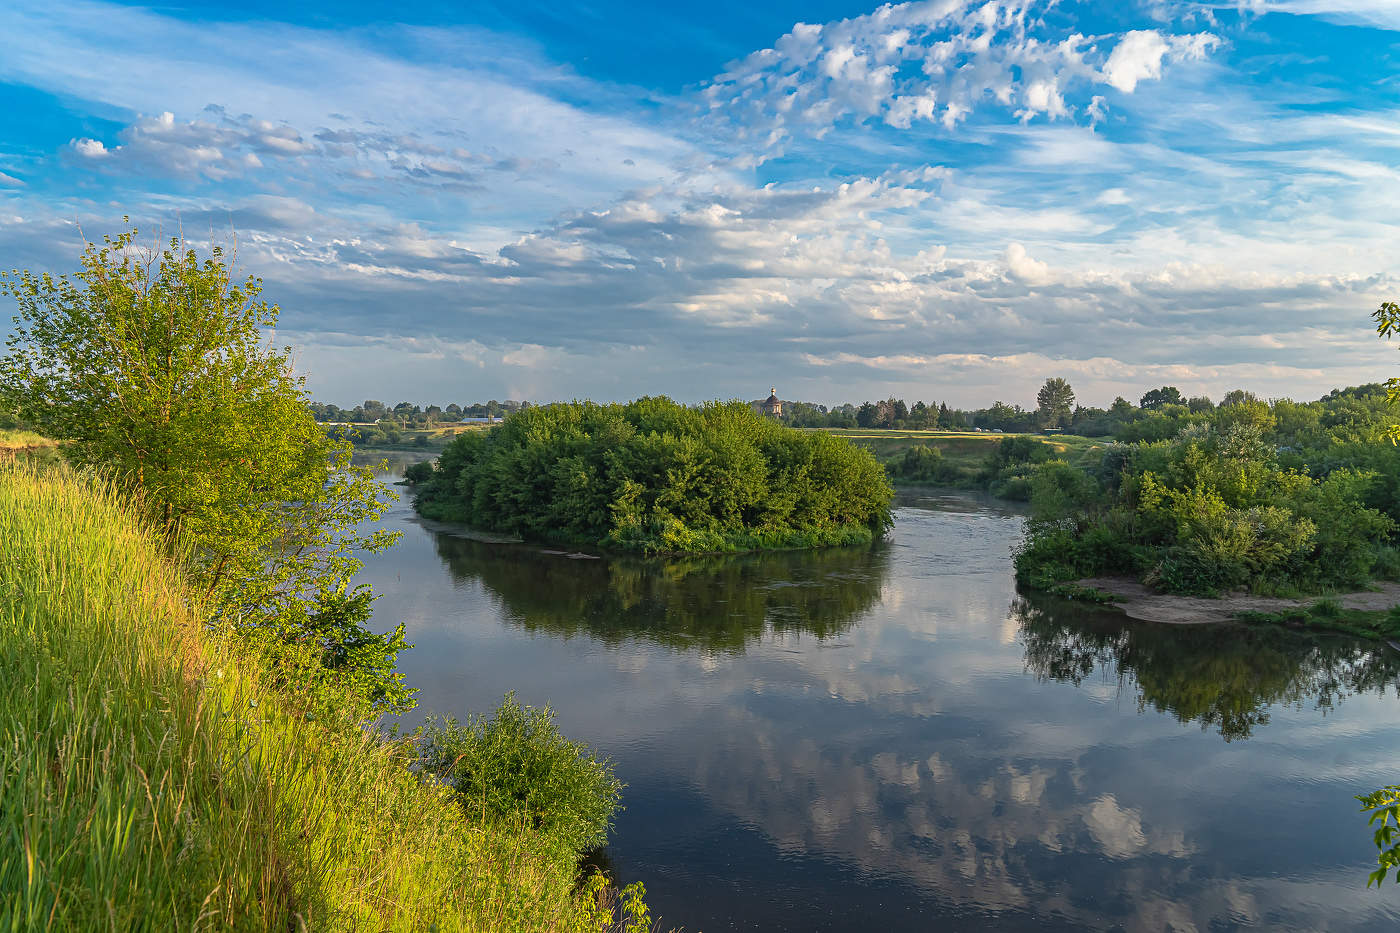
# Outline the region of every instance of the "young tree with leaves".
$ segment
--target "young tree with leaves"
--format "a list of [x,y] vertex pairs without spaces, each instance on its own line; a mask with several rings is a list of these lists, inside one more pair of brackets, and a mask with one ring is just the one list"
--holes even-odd
[[134,228],[84,248],[80,270],[70,277],[19,271],[0,275],[0,289],[19,303],[7,355],[0,363],[0,401],[50,437],[64,441],[69,458],[134,489],[167,540],[192,549],[194,576],[207,595],[216,626],[257,642],[291,690],[312,705],[322,702],[333,684],[364,701],[367,711],[410,709],[411,694],[394,671],[394,655],[405,646],[402,628],[381,636],[367,629],[372,593],[349,585],[360,564],[356,553],[384,549],[397,537],[381,530],[360,534],[360,523],[379,517],[391,494],[367,470],[350,466],[350,445],[330,440],[312,419],[303,380],[292,371],[289,348],[277,349],[267,341],[280,309],[261,300],[258,279],[236,280],[220,246],[204,257],[179,237],[163,249],[138,247]]

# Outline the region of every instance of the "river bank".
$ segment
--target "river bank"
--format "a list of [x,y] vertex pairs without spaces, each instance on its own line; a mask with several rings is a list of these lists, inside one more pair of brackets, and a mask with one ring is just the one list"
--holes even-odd
[[[1162,593],[1140,582],[1124,577],[1092,577],[1079,580],[1076,585],[1112,597],[1105,604],[1120,609],[1131,619],[1177,625],[1220,623],[1243,620],[1306,624],[1313,621],[1336,621],[1326,617],[1330,614],[1343,621],[1348,613],[1367,613],[1380,617],[1400,606],[1400,583],[1378,583],[1375,589],[1332,595],[1321,600],[1325,605],[1335,603],[1341,614],[1325,611],[1320,619],[1317,613],[1319,597],[1299,598],[1264,597],[1241,593],[1232,593],[1218,598],[1196,597]],[[1354,626],[1348,624],[1344,630],[1353,631]],[[1369,635],[1357,630],[1355,634]]]

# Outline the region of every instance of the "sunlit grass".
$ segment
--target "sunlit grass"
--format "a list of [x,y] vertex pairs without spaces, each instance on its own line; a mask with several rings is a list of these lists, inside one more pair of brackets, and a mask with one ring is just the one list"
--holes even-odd
[[0,451],[26,449],[56,446],[56,442],[37,433],[29,431],[14,429],[0,429]]
[[405,745],[381,741],[352,722],[307,722],[261,684],[255,666],[204,632],[197,600],[118,495],[68,472],[0,466],[0,930],[606,930],[595,884],[576,892],[573,856],[527,830],[474,823],[442,788],[424,785],[404,767]]

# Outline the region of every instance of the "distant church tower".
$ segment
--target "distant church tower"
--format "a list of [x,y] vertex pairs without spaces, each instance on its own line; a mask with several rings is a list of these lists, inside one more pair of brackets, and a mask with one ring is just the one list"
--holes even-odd
[[761,412],[765,415],[775,417],[781,416],[782,412],[782,402],[776,395],[776,386],[770,390],[770,395],[766,401],[762,403]]

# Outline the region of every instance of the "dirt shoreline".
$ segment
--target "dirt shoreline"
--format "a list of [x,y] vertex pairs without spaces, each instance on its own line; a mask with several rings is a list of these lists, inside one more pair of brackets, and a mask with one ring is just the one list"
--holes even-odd
[[[1289,599],[1233,594],[1218,598],[1191,597],[1159,593],[1131,578],[1099,577],[1079,580],[1079,585],[1096,589],[1114,596],[1112,604],[1133,619],[1170,624],[1204,624],[1234,621],[1241,612],[1277,612],[1309,606],[1319,598]],[[1375,591],[1363,591],[1331,596],[1348,609],[1382,611],[1400,604],[1400,583],[1381,583]]]

